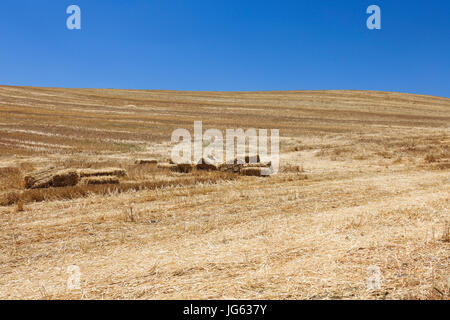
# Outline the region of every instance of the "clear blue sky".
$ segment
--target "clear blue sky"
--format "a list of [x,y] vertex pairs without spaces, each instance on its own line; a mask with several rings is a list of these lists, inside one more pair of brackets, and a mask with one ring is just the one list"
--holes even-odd
[[[354,89],[395,91],[428,94],[450,97],[450,1],[446,0],[297,0],[293,1],[213,0],[174,1],[170,0],[0,0],[0,84],[69,87],[199,90],[291,90],[314,89]],[[72,32],[66,28],[66,8],[71,4],[80,5],[82,12],[82,30]],[[382,12],[382,30],[368,30],[366,26],[366,8],[372,4],[380,5]]]

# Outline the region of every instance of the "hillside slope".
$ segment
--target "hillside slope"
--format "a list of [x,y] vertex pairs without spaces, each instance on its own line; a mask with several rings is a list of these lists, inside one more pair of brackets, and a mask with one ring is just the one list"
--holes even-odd
[[[163,299],[180,298],[299,299],[390,299],[395,298],[450,299],[450,235],[450,99],[411,94],[356,91],[230,92],[200,92],[41,88],[0,86],[0,204],[0,293],[0,298],[58,298],[87,299],[100,298]],[[252,128],[280,129],[280,173],[267,178],[222,176],[213,172],[187,175],[136,167],[134,160],[151,157],[165,162],[170,155],[172,131],[177,128],[193,129],[193,121],[203,120],[203,129]],[[23,175],[49,165],[70,168],[122,167],[128,171],[128,179],[143,188],[127,189],[104,189],[100,192],[82,192],[74,189],[33,191],[24,196]],[[66,287],[67,267],[77,265],[81,272],[81,289],[70,290]],[[369,291],[367,282],[378,267],[380,271],[380,286]],[[16,204],[20,196],[25,210]],[[152,181],[165,182],[153,188]]]

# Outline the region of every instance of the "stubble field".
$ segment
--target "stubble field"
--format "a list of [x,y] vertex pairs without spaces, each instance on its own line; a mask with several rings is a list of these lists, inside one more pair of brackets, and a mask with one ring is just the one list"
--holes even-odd
[[[450,299],[450,98],[396,93],[353,91],[232,92],[198,92],[36,88],[0,86],[0,298],[9,299],[374,299]],[[137,165],[134,160],[152,158],[165,163],[170,156],[172,130],[179,128],[193,129],[193,121],[203,121],[203,129],[259,128],[280,130],[280,172],[270,177],[248,177],[222,172],[195,171],[188,174],[173,172],[150,165]],[[24,176],[49,166],[64,169],[123,168],[128,172],[119,185],[102,185],[24,190]],[[80,269],[80,289],[71,290],[67,287],[68,267],[73,265]],[[370,291],[366,284],[378,267],[380,271],[380,287]]]

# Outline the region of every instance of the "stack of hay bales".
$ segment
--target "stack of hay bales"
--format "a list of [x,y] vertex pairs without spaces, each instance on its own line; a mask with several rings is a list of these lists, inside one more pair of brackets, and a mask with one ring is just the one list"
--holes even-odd
[[263,176],[265,177],[270,175],[274,172],[273,171],[271,167],[271,163],[270,161],[268,162],[262,162],[245,164],[240,170],[240,174],[246,176]]
[[32,189],[49,187],[51,183],[52,175],[53,170],[54,172],[54,168],[48,168],[48,169],[36,172],[32,174],[27,175],[24,177],[25,183],[25,188],[28,189]]
[[114,184],[119,184],[119,177],[123,177],[127,174],[126,170],[119,168],[103,168],[101,169],[82,169],[78,171],[81,178],[82,183],[86,185]]
[[157,165],[158,168],[163,169],[169,170],[174,172],[183,173],[190,173],[196,167],[192,164],[186,163],[187,164],[181,163],[183,164],[162,163]]
[[126,176],[127,173],[125,169],[117,168],[102,168],[100,169],[82,169],[78,170],[78,172],[81,178],[91,177],[108,176],[114,176],[121,177]]
[[87,177],[82,179],[83,184],[88,185],[93,185],[112,184],[119,184],[120,181],[118,177],[112,176],[99,176],[97,177]]
[[257,155],[247,155],[244,159],[244,163],[238,161],[238,157],[231,162],[222,164],[218,167],[220,171],[232,172],[247,176],[267,176],[273,173],[271,169],[271,162],[262,162],[260,157],[258,153]]
[[196,167],[192,164],[187,163],[185,164],[177,164],[176,167],[176,171],[183,173],[188,173],[192,172],[192,170]]
[[267,176],[272,174],[273,172],[271,168],[271,162],[261,162],[260,154],[248,155],[243,158],[244,162],[240,161],[236,158],[233,160],[226,163],[218,164],[215,158],[211,156],[202,158],[198,163],[194,165],[189,163],[183,164],[165,163],[157,164],[158,168],[165,169],[176,172],[185,173],[190,173],[194,168],[198,170],[230,172],[247,176]]
[[157,168],[171,170],[171,171],[175,171],[177,164],[176,166],[176,164],[166,163],[159,163],[158,165],[157,163]]
[[69,169],[65,170],[58,170],[53,167],[25,176],[25,189],[33,189],[65,187],[73,186],[77,185],[80,181],[84,184],[119,184],[119,177],[126,176],[126,170],[118,168],[92,169],[85,169],[73,170]]
[[259,166],[261,167],[245,167],[241,169],[240,174],[246,176],[260,176],[265,177],[270,175],[273,173],[271,168],[267,167]]
[[61,171],[56,173],[53,177],[52,180],[52,187],[60,187],[73,186],[77,185],[80,180],[80,178],[77,172],[76,171],[68,170],[64,170],[66,171]]
[[200,160],[196,165],[197,170],[215,171],[219,170],[219,167],[216,160],[213,156],[210,155],[206,157],[201,159]]
[[248,155],[243,159],[240,160],[244,160],[244,162],[238,160],[240,159],[237,158],[236,158],[232,161],[227,161],[226,163],[222,163],[219,167],[219,170],[222,171],[227,172],[240,173],[241,169],[247,164],[252,163],[256,163],[260,161],[259,155],[251,156]]
[[158,164],[157,167],[163,169],[167,169],[175,172],[186,173],[190,173],[195,169],[200,170],[215,171],[219,170],[219,166],[217,165],[215,159],[211,156],[203,158],[196,164],[188,163],[179,163],[177,164],[170,160],[169,163]]
[[241,169],[243,166],[243,164],[232,164],[224,163],[220,165],[218,169],[221,171],[226,172],[228,172],[239,173]]
[[70,170],[56,171],[53,167],[45,170],[41,171],[25,176],[25,189],[35,189],[55,187],[62,187],[73,186],[77,185],[80,180],[79,174],[75,171]]
[[135,161],[135,164],[140,165],[157,165],[158,163],[159,162],[155,159],[140,159]]

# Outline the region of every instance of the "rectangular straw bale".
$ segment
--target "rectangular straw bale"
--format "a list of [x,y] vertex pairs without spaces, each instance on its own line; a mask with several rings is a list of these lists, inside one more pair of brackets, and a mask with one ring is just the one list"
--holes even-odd
[[271,174],[272,173],[270,168],[262,167],[246,167],[241,169],[240,173],[245,176],[267,176]]
[[154,165],[158,164],[158,161],[155,159],[140,159],[135,161],[135,164],[142,165],[150,165],[148,164]]
[[94,177],[96,176],[92,177],[86,177],[82,179],[82,184],[89,185],[94,185],[113,184],[119,184],[120,181],[118,177],[116,176],[100,176]]
[[127,173],[125,169],[117,168],[103,168],[99,169],[81,169],[78,171],[81,178],[87,177],[102,176],[114,176],[121,177],[126,176]]

